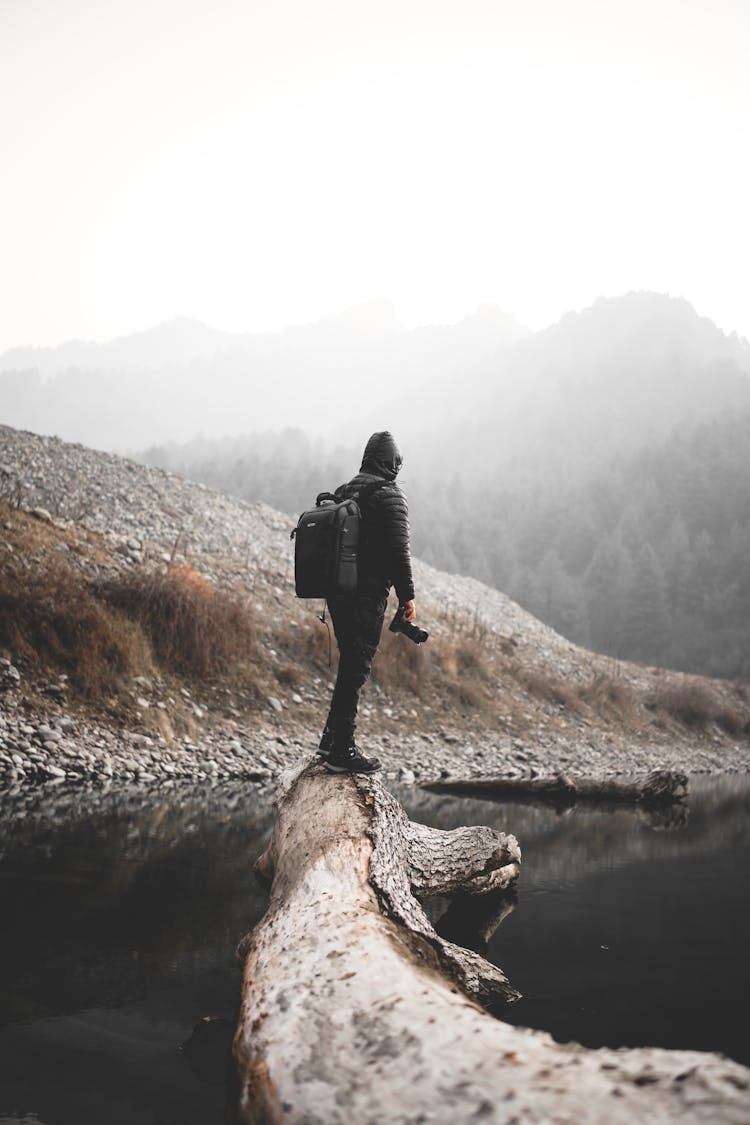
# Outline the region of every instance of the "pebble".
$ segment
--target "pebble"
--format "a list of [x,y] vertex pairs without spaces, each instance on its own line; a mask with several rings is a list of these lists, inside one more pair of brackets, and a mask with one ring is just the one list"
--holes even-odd
[[[0,425],[0,461],[23,486],[24,502],[36,518],[63,530],[69,541],[77,540],[76,561],[85,555],[89,532],[109,549],[101,572],[112,575],[141,563],[160,564],[199,558],[201,573],[226,581],[252,582],[253,597],[262,616],[282,613],[292,626],[314,619],[314,609],[293,597],[293,557],[288,538],[294,520],[262,504],[248,504],[181,479],[162,470]],[[49,685],[39,722],[31,725],[19,706],[28,673],[6,654],[0,660],[0,787],[16,780],[26,788],[37,776],[63,783],[67,773],[54,762],[61,753],[73,779],[138,777],[140,782],[168,784],[171,777],[242,777],[260,784],[313,751],[315,739],[297,716],[307,691],[290,694],[292,709],[270,694],[262,711],[247,716],[234,706],[195,705],[195,716],[207,721],[193,737],[158,739],[142,731],[128,731],[65,713],[64,677]],[[509,698],[503,731],[478,733],[467,740],[459,715],[453,731],[438,728],[446,714],[430,701],[394,700],[374,681],[366,689],[360,727],[363,749],[383,757],[386,775],[395,773],[406,783],[447,773],[456,777],[490,773],[569,772],[642,772],[653,767],[747,769],[747,744],[709,743],[710,753],[701,760],[697,739],[679,744],[665,734],[661,742],[628,746],[607,741],[611,733],[571,720],[566,736],[543,725],[539,706],[524,699],[525,713]],[[421,616],[435,636],[454,637],[457,622],[467,618],[513,645],[513,660],[534,658],[558,675],[580,679],[606,667],[602,659],[574,647],[509,599],[473,579],[444,574],[415,559],[414,568]],[[139,723],[174,706],[163,686],[142,676],[135,683]],[[334,688],[325,674],[317,677],[319,692]],[[227,713],[235,716],[231,728],[220,716]],[[165,698],[150,704],[147,696],[152,692]],[[190,690],[182,688],[182,698],[191,702]],[[523,738],[513,726],[523,723]],[[17,521],[6,520],[9,533]],[[270,715],[284,714],[283,724]]]

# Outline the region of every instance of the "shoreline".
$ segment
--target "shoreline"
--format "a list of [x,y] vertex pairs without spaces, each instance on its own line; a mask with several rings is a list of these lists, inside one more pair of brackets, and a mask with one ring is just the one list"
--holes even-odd
[[[25,506],[5,504],[0,559],[19,605],[24,605],[43,577],[60,573],[85,595],[93,582],[184,571],[209,600],[213,591],[229,591],[249,609],[253,643],[246,679],[233,683],[221,666],[190,674],[154,658],[148,635],[137,625],[140,648],[127,667],[100,683],[82,678],[75,694],[69,678],[89,652],[83,643],[62,661],[20,633],[9,632],[0,651],[0,788],[54,781],[240,778],[262,787],[303,754],[314,754],[329,704],[333,670],[314,604],[295,598],[289,535],[294,519],[263,504],[251,505],[160,470],[104,453],[0,426],[0,452],[8,479],[16,483]],[[409,783],[442,777],[631,776],[659,768],[694,774],[750,773],[750,686],[619,660],[581,648],[562,637],[500,592],[468,577],[443,573],[415,558],[420,614],[434,639],[423,653],[387,634],[362,701],[358,737],[363,752],[381,757],[385,775]],[[102,637],[116,642],[118,623],[108,618]],[[50,622],[41,609],[37,623],[43,641]],[[65,608],[68,623],[78,623],[76,601]],[[47,596],[59,607],[53,582]]]
[[[281,772],[315,753],[318,738],[310,728],[282,713],[272,722],[246,720],[203,730],[194,737],[183,735],[171,739],[137,730],[118,728],[64,711],[42,718],[30,718],[14,710],[0,709],[0,790],[50,783],[145,782],[243,780],[260,788],[273,785]],[[750,773],[750,757],[745,746],[707,737],[668,743],[591,740],[585,743],[550,738],[522,739],[485,731],[467,732],[440,727],[419,733],[384,731],[373,737],[362,723],[362,746],[382,759],[384,777],[409,784],[446,777],[475,778],[500,775],[515,778],[565,774],[598,778],[638,776],[657,768],[679,770],[690,775],[720,776]]]

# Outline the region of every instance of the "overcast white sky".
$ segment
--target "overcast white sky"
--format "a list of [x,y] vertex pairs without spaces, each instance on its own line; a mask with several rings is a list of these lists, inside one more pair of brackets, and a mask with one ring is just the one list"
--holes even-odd
[[684,296],[722,327],[749,336],[748,266],[750,262],[750,2],[734,0],[266,0],[0,0],[0,349],[19,344],[53,344],[74,336],[103,340],[184,313],[229,330],[264,330],[315,319],[375,296],[392,297],[406,324],[454,321],[483,301],[493,301],[534,328],[598,297],[645,287]]

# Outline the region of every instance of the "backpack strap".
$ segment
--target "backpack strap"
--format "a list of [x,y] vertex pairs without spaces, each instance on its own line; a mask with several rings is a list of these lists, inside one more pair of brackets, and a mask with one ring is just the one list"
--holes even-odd
[[[364,485],[356,492],[351,495],[348,499],[353,499],[358,502],[367,500],[376,491],[390,482],[386,480],[376,480]],[[344,497],[338,493],[346,486],[342,486],[333,493],[326,491],[322,492],[317,495],[315,503],[317,508],[325,504],[332,503],[336,504],[342,502]]]
[[354,498],[360,503],[365,501],[371,497],[378,490],[390,482],[386,480],[378,480],[367,483],[354,494]]

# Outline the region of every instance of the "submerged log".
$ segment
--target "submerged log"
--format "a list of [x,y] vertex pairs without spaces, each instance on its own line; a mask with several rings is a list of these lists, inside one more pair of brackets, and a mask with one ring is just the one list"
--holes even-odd
[[[268,912],[238,950],[244,961],[242,1000],[233,1049],[240,1087],[240,1118],[246,1123],[315,1122],[330,1125],[466,1121],[581,1122],[738,1121],[746,1111],[749,1071],[714,1055],[654,1050],[596,1051],[555,1044],[548,1035],[512,1027],[489,1015],[481,1003],[510,1001],[517,995],[503,973],[476,953],[438,937],[414,895],[493,892],[512,885],[519,872],[520,854],[516,840],[487,828],[462,828],[447,833],[414,824],[376,778],[330,776],[317,764],[310,764],[283,785],[272,841],[257,867],[272,884]],[[484,923],[489,931],[497,922],[498,909]]]
[[498,777],[461,779],[449,778],[422,783],[421,787],[432,792],[534,803],[547,803],[559,808],[571,806],[579,802],[591,805],[608,806],[623,804],[652,806],[685,800],[688,789],[687,774],[669,770],[654,770],[644,777],[630,782],[613,779],[571,778],[561,774],[547,777],[521,778]]

